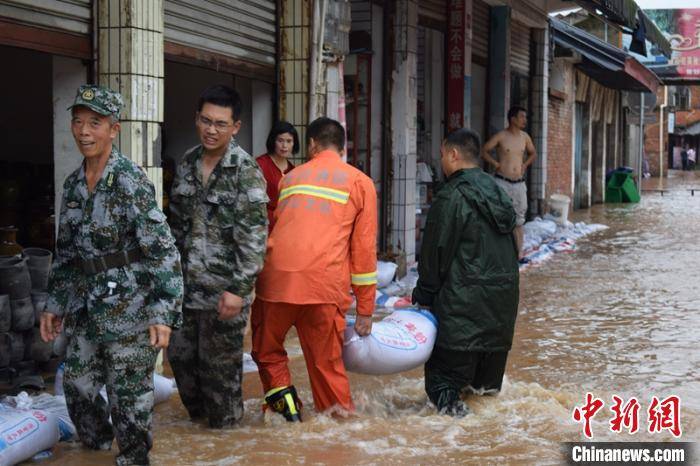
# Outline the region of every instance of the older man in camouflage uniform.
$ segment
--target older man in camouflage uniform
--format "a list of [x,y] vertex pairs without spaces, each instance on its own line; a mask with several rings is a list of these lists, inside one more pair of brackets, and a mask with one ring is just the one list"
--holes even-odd
[[172,188],[170,207],[172,229],[183,258],[185,293],[182,328],[173,334],[168,356],[176,378],[181,398],[192,420],[205,418],[211,427],[220,428],[236,425],[244,415],[241,390],[243,337],[247,322],[255,279],[262,267],[267,237],[266,184],[256,162],[237,143],[234,138],[240,128],[241,101],[236,91],[224,86],[214,86],[204,91],[199,101],[196,125],[201,144],[188,151],[179,164]]
[[[171,328],[180,325],[183,288],[179,254],[164,215],[156,203],[154,187],[140,168],[113,147],[112,142],[120,130],[118,120],[123,103],[120,94],[102,87],[85,85],[80,87],[72,111],[71,129],[85,163],[65,180],[56,250],[56,258],[52,269],[48,303],[41,320],[42,337],[47,341],[55,338],[60,331],[65,332],[69,340],[65,365],[64,388],[69,412],[83,444],[94,449],[110,449],[115,435],[120,452],[116,459],[117,465],[148,464],[148,453],[152,445],[151,426],[153,407],[153,371],[158,349],[167,347]],[[105,384],[107,388],[108,403],[98,393]]]

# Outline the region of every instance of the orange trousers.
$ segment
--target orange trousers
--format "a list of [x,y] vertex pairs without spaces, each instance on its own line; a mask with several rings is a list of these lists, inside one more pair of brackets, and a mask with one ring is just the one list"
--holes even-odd
[[349,383],[342,359],[342,349],[345,326],[344,313],[334,304],[310,304],[302,305],[286,303],[267,302],[257,298],[253,303],[251,316],[252,338],[252,349],[251,356],[258,366],[260,376],[265,393],[274,388],[292,385],[284,343],[286,335],[292,326],[296,327],[306,363],[316,410],[322,412],[334,406],[339,406],[348,411],[354,411],[354,405],[351,398]]

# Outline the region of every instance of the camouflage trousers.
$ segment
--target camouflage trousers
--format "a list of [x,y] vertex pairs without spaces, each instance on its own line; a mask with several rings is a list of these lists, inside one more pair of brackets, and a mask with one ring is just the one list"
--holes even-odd
[[206,310],[183,309],[183,322],[181,328],[173,332],[168,350],[168,359],[173,370],[181,399],[192,420],[207,419],[211,428],[221,428],[236,425],[243,418],[242,376],[243,338],[250,310],[249,305],[237,316],[227,321],[219,320],[216,309]]
[[[110,449],[115,434],[119,451],[116,461],[116,465],[149,465],[148,453],[152,446],[151,426],[154,400],[153,373],[157,352],[150,344],[148,332],[117,341],[97,343],[89,339],[77,328],[69,343],[65,363],[64,388],[69,414],[76,427],[81,443],[92,449]],[[105,384],[107,389],[108,403],[98,393]],[[109,419],[111,413],[112,424]]]

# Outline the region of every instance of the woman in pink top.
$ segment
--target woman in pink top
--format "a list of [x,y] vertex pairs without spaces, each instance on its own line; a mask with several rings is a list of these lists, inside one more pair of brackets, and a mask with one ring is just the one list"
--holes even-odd
[[279,121],[274,125],[269,134],[266,143],[267,153],[258,157],[257,161],[267,183],[267,193],[270,200],[267,207],[269,222],[269,231],[271,231],[274,224],[274,219],[273,214],[278,202],[279,194],[279,184],[283,176],[295,167],[289,160],[289,156],[298,153],[300,146],[298,134],[294,126],[287,122],[283,121]]

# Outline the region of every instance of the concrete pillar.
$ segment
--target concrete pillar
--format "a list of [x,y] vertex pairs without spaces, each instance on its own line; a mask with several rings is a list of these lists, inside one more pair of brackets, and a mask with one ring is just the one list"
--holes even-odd
[[415,261],[416,213],[416,182],[417,132],[416,122],[417,110],[417,38],[418,8],[416,0],[397,0],[394,7],[393,24],[393,62],[391,90],[391,136],[392,158],[390,218],[391,224],[389,243],[391,249],[409,264]]
[[511,32],[510,28],[511,8],[507,6],[495,6],[490,8],[489,55],[488,82],[489,102],[489,123],[488,134],[492,135],[503,129],[507,123],[507,114],[510,104],[510,48]]
[[252,135],[252,155],[257,156],[266,152],[266,141],[273,122],[273,114],[271,102],[273,93],[272,87],[269,83],[257,80],[251,80],[251,86],[252,102],[251,107],[252,119],[251,117]]
[[305,138],[309,112],[309,67],[311,20],[311,8],[309,0],[281,0],[281,14],[279,19],[280,35],[279,64],[279,118],[288,121],[296,127],[302,144],[301,151],[294,159],[295,165],[305,161],[306,155]]
[[125,104],[121,119],[121,132],[116,144],[123,153],[144,168],[156,188],[156,195],[159,202],[162,198],[161,139],[161,124],[163,120],[164,61],[163,42],[163,0],[98,0],[98,83],[120,92],[124,98]]
[[537,158],[530,169],[529,200],[530,212],[534,215],[540,215],[544,213],[546,199],[547,171],[547,158],[548,148],[547,143],[548,123],[549,53],[549,30],[545,29],[532,29],[532,39],[534,43],[534,53],[531,57],[533,74],[531,79],[532,87],[531,93],[532,99],[530,120],[531,136],[537,152]]

